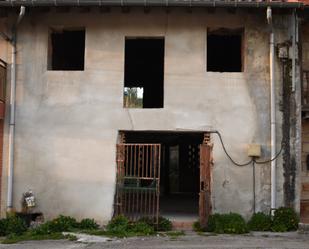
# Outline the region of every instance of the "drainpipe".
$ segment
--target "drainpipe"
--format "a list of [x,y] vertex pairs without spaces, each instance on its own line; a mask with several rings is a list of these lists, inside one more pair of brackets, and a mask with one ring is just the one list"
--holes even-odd
[[[267,7],[267,19],[270,29],[270,52],[269,56],[270,68],[270,96],[271,118],[270,116],[271,122],[271,158],[275,158],[276,156],[276,119],[275,114],[276,116],[276,111],[275,104],[276,106],[275,91],[274,66],[275,56],[274,31],[273,29],[272,18],[272,11],[271,7]],[[271,161],[271,210],[274,210],[276,207],[276,160],[272,160],[274,161]]]
[[297,25],[298,23],[297,18],[296,11],[294,8],[292,16],[292,92],[295,92],[296,84],[296,63],[297,51],[296,47],[297,39],[297,32],[298,28]]
[[8,176],[8,181],[7,202],[7,211],[11,211],[13,207],[13,185],[14,163],[14,146],[15,124],[15,103],[16,81],[16,45],[17,31],[17,27],[22,19],[25,13],[25,7],[21,5],[20,12],[18,18],[16,22],[12,28],[12,35],[11,42],[12,46],[11,69],[11,75],[10,98],[10,111],[9,134],[9,153]]

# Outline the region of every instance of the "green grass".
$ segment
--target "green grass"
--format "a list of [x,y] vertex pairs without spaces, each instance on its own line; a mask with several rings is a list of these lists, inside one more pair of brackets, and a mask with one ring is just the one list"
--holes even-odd
[[27,232],[21,235],[11,235],[7,236],[4,240],[1,241],[2,244],[12,244],[17,243],[22,241],[39,240],[58,240],[63,239],[76,240],[76,237],[71,235],[66,235],[66,236],[61,233],[55,233],[43,235],[34,235],[30,232]]

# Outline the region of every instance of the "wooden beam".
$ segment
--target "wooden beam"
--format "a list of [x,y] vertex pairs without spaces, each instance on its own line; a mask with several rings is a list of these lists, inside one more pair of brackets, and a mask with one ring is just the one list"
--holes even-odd
[[130,13],[131,10],[130,7],[126,6],[125,6],[121,7],[122,14],[123,13]]
[[108,6],[104,6],[100,7],[100,12],[103,13],[110,13],[111,12],[111,8]]
[[145,6],[144,9],[144,13],[148,14],[149,12],[150,14],[151,8],[149,6]]

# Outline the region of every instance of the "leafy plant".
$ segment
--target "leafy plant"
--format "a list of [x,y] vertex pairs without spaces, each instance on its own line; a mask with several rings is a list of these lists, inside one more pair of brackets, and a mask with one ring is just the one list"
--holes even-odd
[[160,215],[158,222],[158,226],[157,230],[160,231],[168,231],[172,230],[172,222],[168,219],[161,216]]
[[202,227],[199,221],[195,221],[192,226],[193,230],[196,232],[205,232],[208,230],[206,228]]
[[136,222],[130,222],[127,217],[123,216],[124,215],[120,215],[118,216],[113,218],[108,224],[106,228],[106,231],[108,235],[110,235],[120,237],[137,236],[146,235],[150,235],[154,234],[154,228],[151,224],[151,219],[145,218],[143,218]]
[[143,217],[138,220],[138,222],[144,222],[148,224],[149,226],[153,226],[156,231],[168,231],[172,230],[172,222],[168,219],[164,217],[160,216],[158,220],[158,225],[157,227],[153,219],[149,217]]
[[65,216],[61,215],[59,216],[53,220],[45,222],[45,223],[32,230],[33,234],[39,235],[56,233],[73,230],[73,229],[77,229],[79,227],[79,223],[73,218],[69,216]]
[[153,226],[151,226],[145,222],[138,222],[134,223],[130,229],[130,231],[131,231],[137,235],[150,235],[154,234],[154,230]]
[[248,232],[248,229],[245,221],[241,215],[234,213],[230,213],[228,214],[216,214],[212,215],[209,217],[208,226],[208,231],[210,232],[221,233],[238,234],[242,234]]
[[19,235],[25,232],[27,229],[25,222],[20,218],[13,214],[11,215],[9,215],[5,220],[4,218],[1,222],[2,229],[4,229],[5,230],[0,232],[4,235],[12,234]]
[[281,207],[277,209],[274,214],[273,221],[272,225],[271,230],[277,232],[281,232],[297,230],[299,221],[298,215],[296,213],[292,208]]
[[253,214],[253,215],[250,220],[249,219],[248,226],[249,230],[256,231],[270,231],[272,224],[272,220],[270,215],[265,214],[261,212],[260,212]]
[[0,236],[5,236],[7,233],[7,219],[0,219]]
[[99,227],[99,225],[94,221],[96,220],[92,219],[86,218],[87,219],[82,219],[78,226],[80,229],[93,230],[98,229]]

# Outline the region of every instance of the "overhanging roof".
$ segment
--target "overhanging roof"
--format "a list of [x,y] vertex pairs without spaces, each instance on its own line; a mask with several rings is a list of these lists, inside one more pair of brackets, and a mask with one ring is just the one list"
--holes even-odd
[[36,7],[45,6],[113,6],[128,6],[161,7],[167,7],[171,6],[180,7],[232,7],[257,8],[265,8],[269,6],[275,8],[301,8],[305,6],[309,6],[309,0],[304,0],[300,1],[296,0],[289,0],[285,1],[277,0],[270,0],[266,1],[260,0],[196,0],[0,0],[0,7],[15,7],[23,5],[24,6]]

